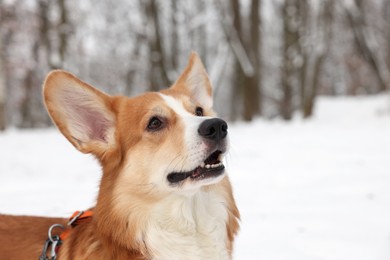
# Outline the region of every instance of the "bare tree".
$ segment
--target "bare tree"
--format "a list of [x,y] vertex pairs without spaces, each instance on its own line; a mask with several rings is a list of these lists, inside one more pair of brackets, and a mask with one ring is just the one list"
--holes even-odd
[[3,70],[3,58],[1,54],[3,53],[2,46],[2,42],[0,38],[0,131],[5,129],[6,127],[6,108],[5,110],[6,105],[5,100],[6,102],[6,96],[5,89],[6,91],[4,75]]
[[179,65],[177,52],[179,49],[179,37],[178,32],[179,28],[178,19],[178,14],[179,10],[178,3],[176,0],[171,0],[171,7],[172,5],[171,14],[171,20],[170,18],[171,26],[171,54],[170,52],[171,60],[171,68],[174,70],[178,69],[178,65]]
[[293,96],[296,85],[297,59],[299,62],[302,57],[297,57],[300,52],[299,40],[300,38],[298,23],[299,19],[299,4],[300,0],[286,0],[282,6],[283,26],[283,51],[282,58],[283,62],[281,79],[282,85],[282,98],[280,102],[280,115],[286,120],[291,120],[294,108],[293,105]]
[[10,105],[7,97],[10,87],[10,79],[13,77],[12,72],[15,71],[10,68],[10,52],[9,50],[12,45],[12,40],[14,36],[15,32],[15,23],[13,22],[16,18],[15,12],[15,8],[12,6],[5,6],[0,4],[0,64],[0,130],[4,130],[7,126],[10,120],[9,120],[7,112]]
[[[199,23],[199,26],[197,26],[195,34],[196,36],[196,40],[195,45],[198,52],[203,62],[206,62],[208,57],[207,41],[208,36],[206,30],[207,23],[202,22],[204,23]],[[203,0],[199,0],[201,1],[196,1],[196,5],[197,13],[198,13],[203,17],[204,17],[207,12],[207,1]],[[205,20],[205,18],[202,18],[202,20]]]
[[[384,28],[385,26],[384,31],[385,37],[388,39],[390,39],[390,25],[389,27],[390,21],[390,1],[384,1],[382,11],[382,15],[384,22],[385,20]],[[390,44],[387,44],[386,57],[386,62],[388,70],[390,70]]]
[[[260,28],[261,24],[260,13],[260,1],[256,0],[251,1],[251,11],[249,16],[244,19],[241,14],[241,4],[239,0],[230,0],[230,14],[221,11],[222,26],[225,32],[226,39],[231,48],[235,58],[234,65],[234,71],[232,89],[232,102],[234,109],[232,110],[231,119],[234,120],[240,117],[240,113],[245,121],[251,121],[255,115],[261,115],[261,102],[262,98],[261,91],[261,40]],[[218,0],[219,8],[223,10],[223,5]],[[232,15],[232,21],[228,18]],[[249,31],[244,29],[249,28]]]
[[[6,92],[4,67],[3,62],[4,64],[4,56],[2,30],[0,30],[0,131],[4,130],[6,127]],[[5,20],[4,18],[5,14],[5,9],[4,11],[1,5],[0,6],[0,24],[4,24]]]
[[60,17],[57,29],[59,42],[59,51],[58,49],[59,57],[59,62],[58,67],[59,67],[63,68],[66,57],[68,45],[69,38],[69,34],[71,30],[71,27],[69,22],[68,13],[65,0],[58,0],[58,4],[60,15]]
[[[312,115],[322,72],[323,61],[329,52],[330,44],[332,37],[332,30],[333,0],[325,0],[320,3],[316,12],[312,2],[308,0],[288,0],[284,2],[282,9],[283,17],[283,60],[281,80],[282,80],[282,97],[280,103],[280,114],[284,119],[289,120],[292,118],[292,114],[296,109],[296,107],[300,107],[303,117],[307,118]],[[296,105],[296,93],[299,93],[299,106]]]
[[261,16],[260,18],[261,10],[261,1],[257,0],[251,0],[250,25],[250,46],[247,47],[248,51],[250,54],[251,60],[254,67],[254,74],[248,78],[248,84],[244,97],[246,105],[244,111],[244,119],[248,121],[252,120],[254,116],[258,116],[262,115],[262,101],[263,97],[262,92],[262,70],[261,66],[262,64],[261,59],[262,55],[261,51],[262,47],[261,40]]
[[[310,38],[312,48],[305,47],[305,45],[299,48],[302,50],[303,64],[301,68],[301,110],[304,118],[308,118],[312,115],[316,99],[321,76],[322,68],[325,58],[329,53],[332,37],[332,24],[334,9],[334,0],[326,0],[321,3],[319,12],[316,17],[308,18],[306,19],[314,19],[314,27],[309,28],[307,20],[302,22],[301,28],[305,28],[306,32],[310,32],[314,37]],[[305,14],[301,14],[301,17],[308,17],[308,12],[311,12],[308,5],[306,5],[301,9]],[[300,42],[302,45],[302,37]]]
[[371,32],[366,19],[366,13],[365,4],[368,2],[365,0],[353,0],[351,7],[348,8],[344,6],[346,16],[353,33],[355,46],[358,50],[358,52],[361,56],[368,64],[376,76],[379,83],[379,90],[383,91],[387,90],[390,83],[386,76],[384,74],[380,63],[378,59],[378,54],[370,46],[368,40],[375,35]]
[[158,6],[155,0],[146,0],[144,8],[148,23],[148,41],[150,57],[150,66],[149,70],[150,86],[150,91],[156,91],[165,86],[169,86],[169,78],[167,73],[166,64],[167,64],[165,54],[163,48],[163,39],[160,28],[161,25],[159,17],[159,13]]
[[38,28],[37,36],[31,39],[32,43],[32,47],[31,54],[32,52],[31,62],[27,68],[24,77],[22,85],[23,85],[24,95],[21,106],[21,121],[19,126],[23,128],[31,128],[48,125],[50,121],[45,113],[41,113],[44,109],[41,100],[40,88],[43,77],[42,72],[37,65],[38,64],[44,68],[54,68],[51,58],[51,52],[52,50],[49,38],[49,31],[50,25],[49,16],[50,0],[40,0],[38,3]]

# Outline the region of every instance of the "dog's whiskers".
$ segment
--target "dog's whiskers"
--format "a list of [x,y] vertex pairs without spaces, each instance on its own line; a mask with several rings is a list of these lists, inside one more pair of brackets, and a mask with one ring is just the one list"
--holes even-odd
[[[176,169],[178,165],[181,164],[180,171],[184,170],[183,169],[183,162],[187,160],[188,159],[188,155],[184,156],[184,157],[179,154],[176,154],[178,155],[174,157],[168,166],[168,168],[172,168]],[[175,163],[173,167],[170,166],[172,166],[175,161]],[[174,170],[176,171],[178,170]]]

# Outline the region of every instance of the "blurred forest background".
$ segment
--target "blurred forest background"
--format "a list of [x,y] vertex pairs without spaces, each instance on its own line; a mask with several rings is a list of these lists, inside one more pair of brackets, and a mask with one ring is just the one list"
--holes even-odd
[[52,69],[66,69],[86,81],[110,94],[132,95],[170,85],[182,71],[192,50],[197,51],[206,66],[215,89],[216,109],[221,116],[231,120],[242,120],[249,121],[256,117],[291,119],[294,113],[298,112],[306,119],[313,114],[317,95],[354,95],[375,94],[389,89],[390,81],[390,0],[173,0],[117,0],[113,1],[71,0],[0,0],[0,130],[8,127],[31,128],[49,126],[50,122],[41,102],[41,88],[45,75]]

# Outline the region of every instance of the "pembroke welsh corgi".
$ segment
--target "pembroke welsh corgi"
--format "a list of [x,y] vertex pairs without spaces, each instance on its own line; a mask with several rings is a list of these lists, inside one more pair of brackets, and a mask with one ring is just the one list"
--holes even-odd
[[232,259],[233,239],[239,228],[239,212],[236,206],[230,182],[222,162],[228,148],[228,126],[224,120],[217,118],[213,110],[212,87],[202,62],[196,53],[192,53],[187,66],[179,78],[171,87],[158,92],[150,92],[136,97],[110,96],[96,89],[67,72],[58,70],[50,73],[44,82],[43,91],[45,105],[54,123],[66,138],[81,152],[93,154],[100,162],[103,172],[96,204],[89,212],[88,220],[67,228],[68,233],[65,239],[48,241],[48,228],[54,224],[66,225],[66,219],[0,215],[0,259],[13,259],[46,259],[109,259]]

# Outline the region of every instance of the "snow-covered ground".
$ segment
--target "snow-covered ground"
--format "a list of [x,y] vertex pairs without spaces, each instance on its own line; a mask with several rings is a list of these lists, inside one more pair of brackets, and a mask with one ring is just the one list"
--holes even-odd
[[[286,260],[390,260],[390,96],[383,96],[348,98],[320,98],[315,118],[308,121],[297,119],[290,123],[258,120],[251,124],[230,124],[231,150],[227,159],[227,164],[242,217],[241,230],[235,246],[235,259]],[[68,217],[74,210],[87,208],[93,204],[100,175],[98,166],[92,157],[78,152],[54,129],[22,131],[12,130],[0,134],[0,212],[5,213],[61,216]]]

